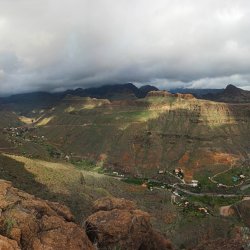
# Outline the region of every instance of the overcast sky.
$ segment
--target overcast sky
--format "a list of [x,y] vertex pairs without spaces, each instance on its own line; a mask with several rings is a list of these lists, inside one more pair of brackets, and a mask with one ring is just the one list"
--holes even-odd
[[111,83],[119,83],[132,82],[138,85],[150,83],[165,89],[183,86],[201,88],[221,88],[230,83],[250,90],[250,0],[244,0],[74,0],[0,0],[0,94],[4,94],[40,90],[56,91],[70,88],[96,86]]

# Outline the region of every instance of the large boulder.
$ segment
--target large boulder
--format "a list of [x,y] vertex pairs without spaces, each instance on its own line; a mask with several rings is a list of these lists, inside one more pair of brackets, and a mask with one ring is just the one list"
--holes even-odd
[[0,236],[0,249],[3,250],[20,250],[20,248],[17,243],[17,242],[1,235]]
[[0,207],[1,211],[0,224],[0,228],[1,234],[9,238],[10,240],[0,239],[0,243],[5,245],[9,244],[13,248],[5,248],[8,249],[26,249],[43,250],[41,249],[56,250],[86,250],[92,250],[94,249],[85,232],[82,228],[73,222],[74,219],[72,214],[68,208],[58,203],[42,200],[35,197],[13,187],[11,183],[6,181],[0,180]]
[[[88,217],[85,223],[86,227],[86,231],[91,241],[97,243],[97,247],[100,249],[115,249],[117,248],[122,250],[129,249],[137,250],[142,249],[140,250],[172,249],[169,241],[165,239],[162,235],[155,231],[154,231],[150,222],[150,214],[135,208],[135,204],[123,199],[109,198],[104,199],[101,199],[95,202],[94,207],[95,213]],[[126,210],[126,203],[128,207]],[[103,211],[100,209],[103,208]]]

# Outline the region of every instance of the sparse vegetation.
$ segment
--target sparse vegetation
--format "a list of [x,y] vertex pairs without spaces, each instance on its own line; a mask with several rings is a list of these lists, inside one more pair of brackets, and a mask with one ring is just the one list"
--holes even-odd
[[48,152],[50,157],[54,158],[58,158],[62,155],[61,154],[56,148],[51,145],[47,144],[46,147],[46,148]]
[[227,198],[223,197],[217,197],[205,196],[199,197],[193,196],[189,196],[188,199],[189,201],[194,202],[198,202],[205,205],[213,208],[222,206],[231,205],[240,201],[241,199],[242,201],[242,197],[238,196],[240,197]]
[[144,179],[134,178],[126,178],[122,180],[125,182],[131,184],[137,185],[141,185],[146,181]]
[[16,221],[11,217],[9,217],[4,220],[5,233],[8,235],[10,235],[11,230],[12,230],[16,223]]
[[101,163],[98,163],[100,164],[94,162],[93,160],[84,159],[82,160],[71,160],[71,162],[77,169],[82,170],[96,172],[100,174],[105,173],[105,169],[103,168]]

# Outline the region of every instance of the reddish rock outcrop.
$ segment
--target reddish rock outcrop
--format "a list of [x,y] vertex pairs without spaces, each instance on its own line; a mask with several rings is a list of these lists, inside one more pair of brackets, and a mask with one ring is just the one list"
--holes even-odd
[[165,90],[161,91],[150,91],[147,95],[147,97],[164,97],[173,96],[171,93]]
[[147,97],[170,97],[168,96],[175,97],[185,99],[194,99],[195,97],[191,94],[185,94],[179,93],[173,94],[165,90],[161,90],[163,91],[150,91],[147,95]]
[[191,94],[187,94],[178,93],[174,94],[175,97],[185,99],[194,99],[195,97]]
[[10,239],[1,235],[0,236],[0,249],[3,250],[20,250],[20,249],[16,241]]
[[[141,249],[145,250],[168,249],[172,249],[170,242],[157,232],[153,230],[150,221],[150,215],[147,213],[135,208],[135,204],[129,201],[123,199],[109,198],[105,198],[95,202],[94,209],[97,212],[88,217],[85,223],[86,225],[86,231],[92,242],[96,242],[98,247],[101,249],[112,249],[116,247],[120,249],[130,249],[137,250]],[[102,207],[105,211],[101,211]],[[126,210],[126,203],[128,207]]]
[[1,237],[0,240],[0,249],[27,249],[41,250],[43,249],[74,250],[83,249],[90,250],[94,249],[85,232],[81,227],[73,223],[73,216],[68,208],[58,203],[42,200],[17,189],[13,187],[11,183],[6,181],[0,180],[0,207],[1,211],[0,224],[1,234],[9,238]]

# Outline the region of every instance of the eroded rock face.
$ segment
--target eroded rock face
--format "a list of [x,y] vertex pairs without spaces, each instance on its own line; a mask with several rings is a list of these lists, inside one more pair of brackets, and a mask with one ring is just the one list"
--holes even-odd
[[90,250],[94,249],[85,232],[81,227],[73,223],[73,216],[68,208],[58,203],[45,201],[28,194],[13,187],[11,183],[6,181],[0,180],[0,207],[1,211],[0,224],[1,234],[9,238],[0,238],[0,246],[5,243],[6,248],[0,248],[1,249],[28,249],[40,250],[45,249],[52,250],[78,250],[83,249]]
[[194,99],[195,97],[191,94],[187,94],[177,93],[175,94],[174,95],[174,96],[179,98],[186,99]]
[[147,95],[147,97],[175,97],[183,99],[194,99],[195,97],[191,94],[185,94],[179,93],[173,94],[165,90],[160,91],[160,90],[156,91],[150,91]]
[[[109,198],[104,198],[95,202],[94,207],[95,213],[88,217],[86,221],[86,231],[92,242],[96,242],[98,247],[101,249],[112,249],[116,247],[120,249],[146,250],[163,249],[172,249],[170,242],[157,232],[153,230],[150,221],[150,215],[147,213],[135,208],[135,204],[123,199]],[[128,209],[126,209],[126,204],[128,204]],[[104,211],[100,210],[103,208]]]

